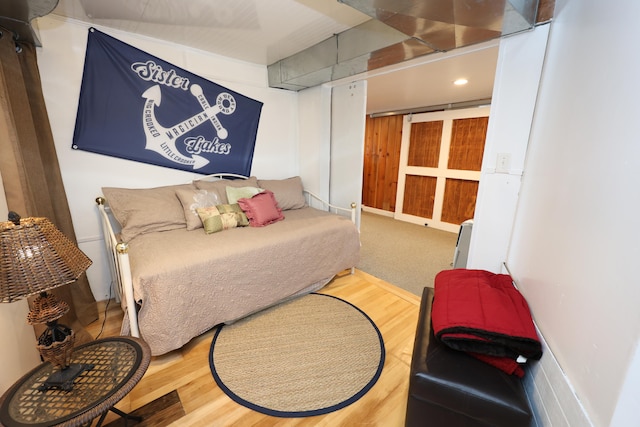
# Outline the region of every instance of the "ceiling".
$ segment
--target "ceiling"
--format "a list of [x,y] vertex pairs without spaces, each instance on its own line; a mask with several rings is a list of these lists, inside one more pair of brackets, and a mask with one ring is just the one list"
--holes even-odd
[[[269,65],[309,48],[333,36],[370,20],[368,16],[334,0],[102,0],[59,0],[53,14],[96,25],[108,33],[110,28],[151,37],[256,64]],[[441,53],[435,53],[365,73],[368,81],[367,114],[491,98],[497,55],[497,42],[493,41]],[[462,76],[470,82],[461,88],[451,83]]]
[[[475,100],[483,104],[492,96],[498,53],[498,41],[493,41],[466,48],[461,48],[445,53],[435,53],[415,60],[367,73],[367,114],[385,112],[395,112],[403,110],[422,110],[426,107],[446,107],[450,104],[473,104]],[[469,82],[463,86],[456,86],[453,82],[459,78],[465,78]]]
[[249,62],[268,65],[296,53],[332,36],[372,18],[334,0],[107,0],[60,0],[52,13],[82,21],[165,40]]

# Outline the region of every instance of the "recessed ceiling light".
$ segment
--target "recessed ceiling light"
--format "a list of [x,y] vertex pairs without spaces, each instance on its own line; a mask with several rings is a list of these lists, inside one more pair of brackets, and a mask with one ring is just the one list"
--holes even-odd
[[464,85],[468,83],[468,80],[464,78],[459,78],[453,82],[454,84],[459,86]]

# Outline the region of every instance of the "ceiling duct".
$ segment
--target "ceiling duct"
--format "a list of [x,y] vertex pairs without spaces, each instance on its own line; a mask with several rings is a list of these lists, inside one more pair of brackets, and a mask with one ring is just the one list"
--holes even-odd
[[35,31],[31,25],[31,21],[36,18],[49,14],[58,4],[58,0],[0,0],[0,27],[8,30],[12,32],[16,40],[28,42],[37,46],[42,46]]
[[369,21],[343,32],[307,49],[268,66],[269,86],[292,90],[300,90],[433,53],[446,51],[483,42],[532,28],[535,24],[538,0],[338,0],[374,18]]

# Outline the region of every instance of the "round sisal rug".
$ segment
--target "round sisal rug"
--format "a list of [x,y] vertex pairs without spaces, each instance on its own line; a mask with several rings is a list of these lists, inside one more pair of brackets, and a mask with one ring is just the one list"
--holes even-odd
[[340,409],[358,400],[373,386],[381,374],[385,357],[385,349],[381,334],[371,319],[357,307],[339,298],[321,294],[310,294],[262,311],[230,325],[221,326],[215,333],[210,352],[210,364],[213,376],[218,385],[227,395],[240,404],[262,413],[280,417],[303,417],[323,414]]

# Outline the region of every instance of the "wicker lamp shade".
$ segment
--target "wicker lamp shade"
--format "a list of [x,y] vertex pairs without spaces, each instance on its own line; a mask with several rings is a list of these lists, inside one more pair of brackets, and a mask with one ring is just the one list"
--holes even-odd
[[32,218],[19,219],[19,226],[11,221],[0,223],[0,302],[10,302],[46,291],[61,286],[72,283],[91,265],[92,261],[80,250],[46,218]]

